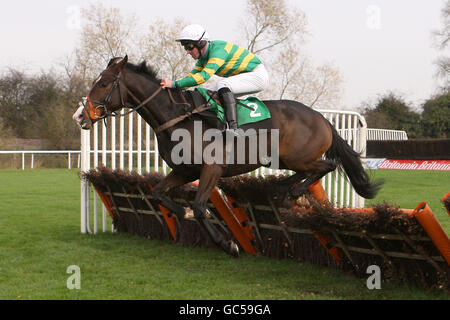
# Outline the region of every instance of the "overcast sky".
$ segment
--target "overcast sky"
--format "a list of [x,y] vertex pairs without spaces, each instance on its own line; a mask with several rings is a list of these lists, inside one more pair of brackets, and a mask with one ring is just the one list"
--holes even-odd
[[[344,78],[342,103],[338,106],[329,106],[330,109],[354,109],[360,106],[362,102],[376,99],[377,95],[392,91],[401,95],[408,101],[417,106],[433,94],[438,85],[434,77],[435,68],[433,63],[440,53],[433,46],[432,31],[442,26],[440,12],[445,0],[289,0],[291,4],[303,10],[306,14],[311,35],[304,49],[316,64],[331,62],[339,68]],[[15,0],[3,3],[0,13],[0,25],[2,32],[0,59],[0,69],[14,67],[30,72],[49,69],[65,56],[69,55],[76,43],[79,30],[73,20],[75,12],[93,2],[81,0],[38,1],[24,0]],[[114,0],[103,0],[106,6],[119,7],[123,13],[134,13],[138,16],[140,24],[143,28],[156,18],[167,18],[169,21],[176,17],[184,17],[187,21],[203,24],[208,30],[212,39],[236,40],[236,28],[245,6],[245,0],[210,1],[206,2],[179,0],[162,1]]]

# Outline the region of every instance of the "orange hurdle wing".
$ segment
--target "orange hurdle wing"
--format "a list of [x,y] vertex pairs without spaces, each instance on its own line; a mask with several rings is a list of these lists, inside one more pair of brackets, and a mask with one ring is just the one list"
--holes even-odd
[[441,198],[441,200],[443,203],[449,215],[450,215],[450,192],[449,192]]
[[[178,239],[177,238],[176,233],[176,223],[175,218],[171,215],[171,211],[164,207],[160,205],[158,205],[159,208],[168,227],[170,232],[173,239],[174,240]],[[149,188],[152,193],[153,191],[153,186],[148,183]]]
[[425,202],[421,202],[414,210],[414,216],[419,222],[425,230],[428,235],[444,258],[450,266],[450,240],[437,219],[436,219],[431,210]]
[[113,220],[114,216],[111,206],[112,208],[112,202],[111,198],[102,193],[99,189],[94,186],[94,188],[102,201],[104,205],[109,213],[110,216]]
[[228,204],[223,198],[219,192],[217,188],[214,188],[210,196],[211,201],[219,212],[221,216],[228,226],[242,247],[247,253],[252,255],[256,254],[256,247],[252,243],[251,239],[246,232],[240,222],[234,214],[232,209],[230,208]]
[[[217,188],[214,188],[209,198],[223,219],[226,223],[238,242],[247,253],[254,255],[257,251],[255,246],[253,245],[252,240],[246,232],[237,217],[235,216],[233,211],[228,204],[224,199],[219,192]],[[195,181],[191,184],[198,186],[199,181]]]

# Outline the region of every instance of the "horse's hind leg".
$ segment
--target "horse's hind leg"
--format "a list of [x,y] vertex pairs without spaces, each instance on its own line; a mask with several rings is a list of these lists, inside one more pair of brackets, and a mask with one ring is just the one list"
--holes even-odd
[[319,160],[314,163],[314,170],[308,171],[306,179],[300,184],[292,189],[289,193],[292,198],[296,199],[305,193],[306,193],[310,185],[316,181],[320,179],[328,173],[334,171],[337,166],[335,162],[328,160]]
[[283,201],[287,195],[289,190],[291,186],[299,182],[307,177],[306,173],[302,171],[297,171],[294,175],[290,176],[278,183],[275,187],[275,192],[273,198],[274,200],[278,200]]
[[218,180],[223,174],[223,167],[216,165],[205,165],[201,173],[198,188],[193,207],[194,217],[211,237],[214,242],[226,252],[231,255],[236,257],[239,256],[239,248],[233,240],[227,241],[223,235],[218,230],[208,219],[205,214],[207,202],[213,189],[215,186]]

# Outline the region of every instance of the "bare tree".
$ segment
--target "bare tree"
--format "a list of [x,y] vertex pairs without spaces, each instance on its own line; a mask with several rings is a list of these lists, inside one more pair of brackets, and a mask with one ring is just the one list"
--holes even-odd
[[341,96],[341,90],[340,85],[342,82],[342,77],[339,69],[332,64],[326,63],[314,68],[306,80],[309,85],[309,95],[304,99],[299,95],[297,99],[305,101],[305,103],[311,107],[314,107],[328,109],[338,109]]
[[299,50],[294,46],[288,46],[277,55],[270,67],[271,79],[271,87],[264,96],[277,96],[280,100],[285,98],[297,100],[311,107],[326,108],[336,108],[340,101],[340,84],[342,81],[342,77],[338,68],[329,63],[318,66],[314,66],[310,58],[306,56],[302,56]]
[[307,33],[306,28],[307,22],[305,13],[298,9],[289,7],[284,0],[275,1],[273,0],[248,0],[246,14],[242,20],[242,24],[247,42],[247,49],[256,54],[259,54],[264,51],[273,48],[278,45],[293,41],[301,42]]
[[246,13],[242,21],[245,39],[248,49],[262,58],[269,70],[271,78],[271,87],[259,96],[266,98],[272,97],[296,99],[311,107],[321,107],[325,108],[336,107],[340,99],[342,77],[338,68],[329,63],[319,66],[315,66],[310,58],[302,54],[302,48],[308,35],[306,14],[299,9],[288,5],[286,0],[248,0]]
[[180,18],[176,18],[172,23],[166,22],[162,19],[158,19],[149,26],[148,32],[142,39],[140,43],[140,56],[144,59],[149,61],[158,70],[161,77],[166,77],[172,79],[176,79],[185,75],[191,70],[193,62],[179,43],[175,41],[175,40],[179,33],[188,23],[184,20]]
[[127,54],[131,56],[135,55],[135,45],[136,41],[135,36],[136,32],[137,20],[135,15],[124,16],[118,8],[106,8],[100,3],[95,3],[82,10],[82,28],[78,45],[75,49],[70,63],[66,63],[66,72],[69,74],[76,74],[80,77],[90,82],[100,71],[104,69],[107,63],[111,58]]
[[[272,90],[267,91],[273,97],[297,99],[311,106],[325,106],[326,102],[335,104],[338,99],[341,79],[338,69],[328,64],[317,67],[313,66],[311,59],[300,55],[301,47],[308,33],[306,15],[299,9],[288,5],[286,0],[248,0],[246,14],[243,18],[242,24],[248,48],[264,60],[272,75]],[[177,35],[188,22],[181,18],[170,21],[158,19],[149,26],[146,33],[141,37],[137,32],[136,16],[125,16],[116,8],[106,8],[101,4],[94,4],[83,10],[83,23],[79,43],[65,67],[70,82],[80,88],[80,79],[88,86],[96,75],[101,71],[112,57],[128,54],[136,59],[144,59],[157,69],[160,76],[175,79],[185,76],[195,63],[175,40]],[[214,86],[216,80],[214,76],[204,87]]]
[[441,11],[441,17],[443,25],[442,29],[435,31],[434,32],[435,35],[437,40],[437,46],[442,49],[446,48],[450,42],[450,0],[446,0],[444,6]]
[[[441,17],[443,25],[441,29],[433,32],[436,41],[435,45],[440,51],[444,51],[447,49],[450,42],[450,0],[446,0],[444,6],[441,11]],[[444,91],[450,89],[450,57],[446,55],[441,55],[436,61],[435,63],[437,67],[437,77],[443,80]]]
[[[272,74],[276,74],[279,76],[275,76],[276,81],[272,81],[272,90],[270,90],[271,94],[278,95],[278,99],[282,99],[287,95],[288,95],[294,85],[299,83],[299,79],[301,79],[309,65],[308,58],[305,57],[301,60],[299,51],[293,46],[288,46],[279,53],[276,59],[275,58],[269,68]],[[305,87],[300,88],[296,85],[297,94],[303,94]]]

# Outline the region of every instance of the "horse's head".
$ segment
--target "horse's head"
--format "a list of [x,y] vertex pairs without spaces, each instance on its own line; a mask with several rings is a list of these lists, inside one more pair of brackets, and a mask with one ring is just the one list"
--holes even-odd
[[113,58],[109,63],[106,69],[100,73],[99,77],[94,81],[90,90],[87,96],[86,103],[79,107],[77,111],[73,114],[73,119],[78,122],[81,128],[87,130],[91,129],[93,124],[99,120],[103,119],[123,107],[127,92],[121,88],[120,76],[128,61],[128,57],[126,56],[123,58]]

